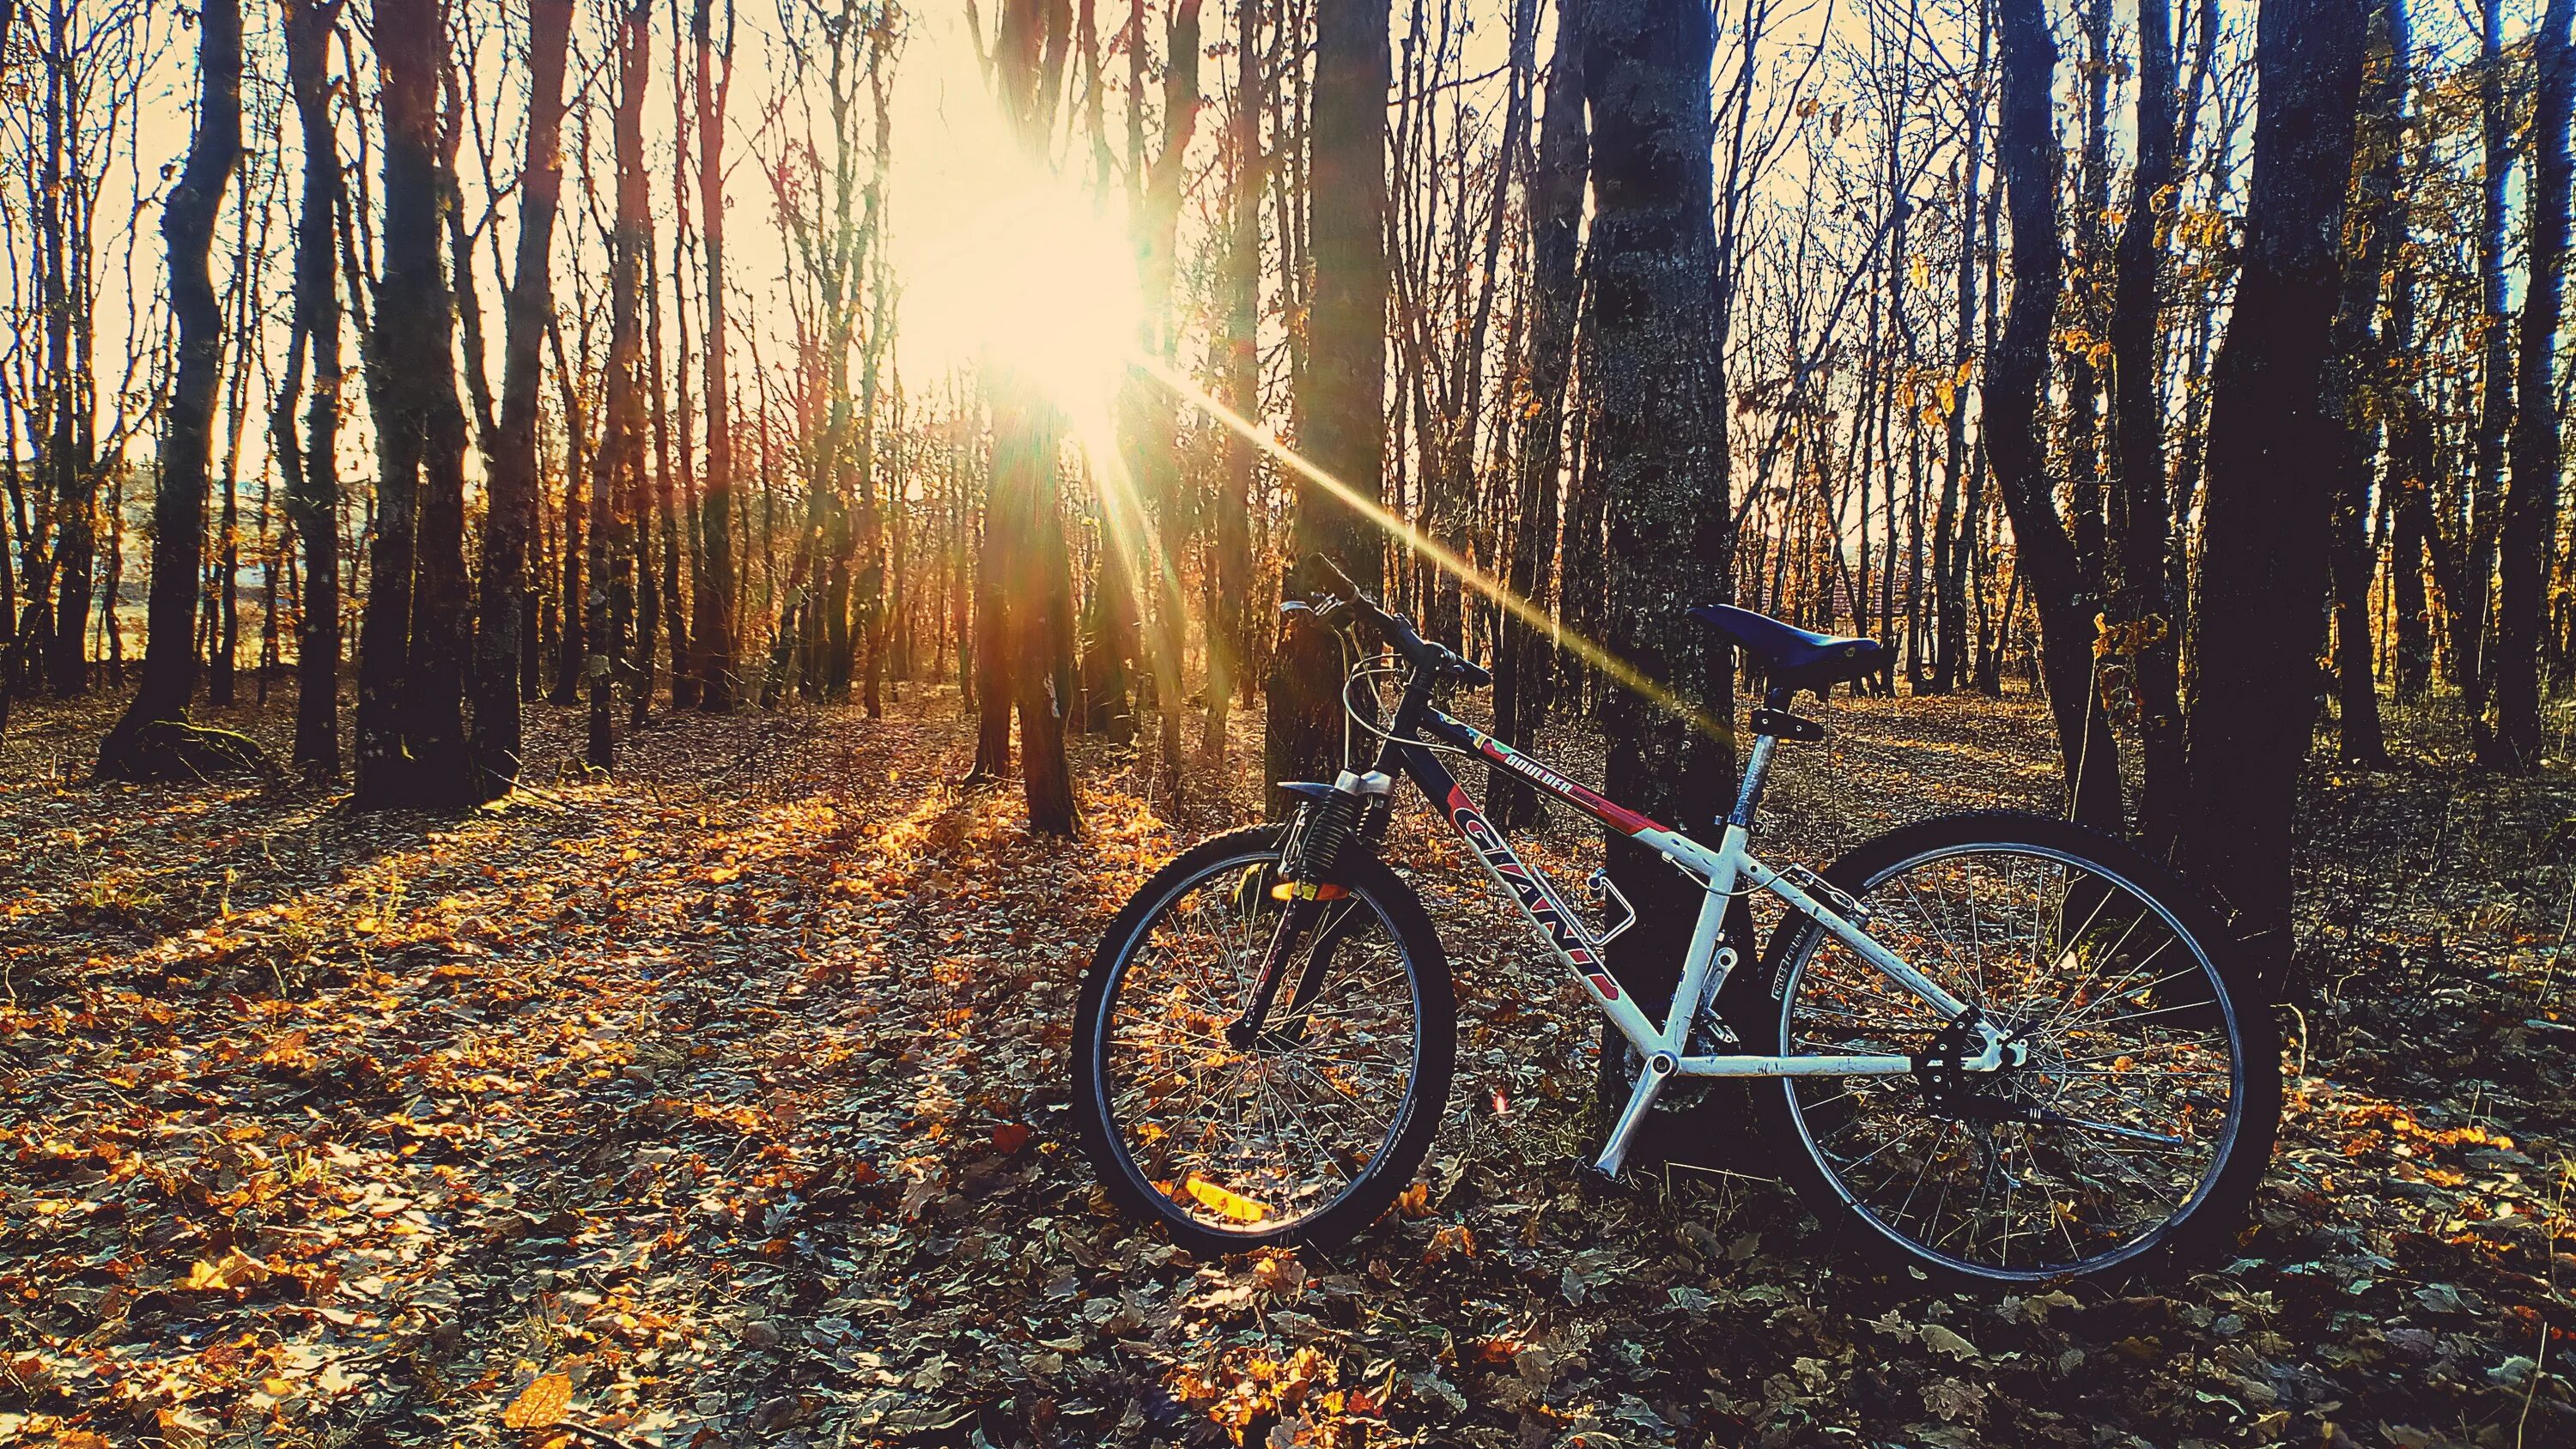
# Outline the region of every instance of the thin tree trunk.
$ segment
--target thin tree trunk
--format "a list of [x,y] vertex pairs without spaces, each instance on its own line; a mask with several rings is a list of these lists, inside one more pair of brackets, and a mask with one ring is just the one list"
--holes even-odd
[[97,769],[102,777],[132,779],[189,772],[189,754],[150,726],[185,721],[199,663],[194,638],[213,425],[224,352],[224,315],[209,269],[213,235],[225,190],[241,156],[242,19],[238,0],[204,0],[198,15],[198,100],[194,133],[180,177],[164,203],[162,227],[168,248],[170,298],[176,333],[176,368],[155,491],[153,555],[145,662],[136,695],[100,747]]
[[2474,481],[2469,500],[2464,566],[2457,591],[2446,589],[2454,662],[2473,750],[2481,763],[2503,763],[2503,753],[2486,714],[2494,678],[2490,633],[2507,440],[2512,420],[2513,342],[2505,302],[2506,201],[2512,119],[2506,97],[2501,0],[2482,0],[2478,81],[2483,154],[2478,235],[2480,399],[2474,430]]
[[732,551],[733,466],[727,348],[723,155],[726,105],[733,76],[735,9],[728,0],[720,70],[711,25],[713,0],[698,0],[691,29],[695,49],[697,174],[706,276],[705,396],[708,444],[700,526],[705,550],[706,587],[694,597],[693,635],[701,665],[699,708],[713,714],[731,711],[737,698],[736,566]]
[[2558,540],[2562,475],[2562,436],[2554,367],[2562,307],[2571,186],[2570,115],[2576,108],[2576,57],[2571,57],[2570,19],[2576,19],[2576,0],[2550,0],[2533,36],[2535,76],[2526,281],[2517,366],[2516,420],[2511,439],[2512,486],[2504,501],[2502,571],[2495,653],[2499,761],[2515,769],[2536,768],[2544,743],[2541,703],[2543,642],[2548,632],[2548,586]]
[[2084,584],[2076,545],[2058,514],[2037,428],[2063,262],[2057,234],[2056,151],[2050,103],[2057,57],[2042,0],[1996,0],[2002,89],[1997,128],[1997,157],[2010,215],[2013,289],[2002,332],[1987,360],[1983,410],[1989,453],[2016,539],[2017,581],[2025,581],[2040,618],[2039,656],[2058,737],[2070,812],[2078,820],[2116,830],[2123,823],[2115,746],[2107,721],[2096,706],[2091,673],[2096,597]]
[[[1538,151],[1526,201],[1531,230],[1530,347],[1527,409],[1520,422],[1507,582],[1512,592],[1542,609],[1547,608],[1557,540],[1567,391],[1572,368],[1578,306],[1576,273],[1590,150],[1583,66],[1584,0],[1560,0],[1540,125]],[[1497,733],[1513,741],[1526,741],[1541,723],[1555,661],[1553,641],[1516,617],[1505,618],[1496,649],[1494,706]],[[1495,819],[1507,830],[1535,822],[1538,799],[1530,787],[1499,770],[1489,771],[1489,803]]]
[[587,663],[584,577],[588,562],[585,490],[590,441],[579,392],[562,343],[559,319],[548,317],[548,339],[553,355],[566,445],[559,582],[549,606],[557,621],[556,680],[547,699],[558,707],[577,704]]
[[[1259,338],[1262,253],[1261,207],[1269,169],[1261,144],[1262,115],[1268,101],[1268,74],[1259,47],[1260,6],[1236,3],[1237,92],[1228,135],[1233,171],[1224,283],[1226,311],[1223,363],[1227,405],[1247,421],[1258,422],[1262,414]],[[1226,744],[1228,712],[1235,692],[1244,681],[1248,624],[1245,607],[1253,583],[1248,515],[1260,457],[1250,440],[1228,432],[1215,501],[1211,603],[1207,624],[1207,677],[1201,749],[1211,757],[1221,757]]]
[[335,260],[341,180],[331,112],[328,48],[345,0],[289,0],[284,25],[289,80],[305,154],[294,266],[294,335],[313,372],[302,446],[295,444],[294,417],[299,368],[291,364],[278,398],[277,450],[287,475],[289,527],[301,542],[304,558],[297,632],[298,705],[293,760],[315,779],[333,779],[340,769],[337,692],[341,648],[338,518],[340,494],[336,465],[339,405],[343,375]]
[[73,83],[70,0],[53,0],[49,8],[45,114],[46,137],[36,217],[45,261],[42,290],[46,318],[47,424],[50,436],[43,450],[55,500],[55,541],[51,567],[55,608],[46,655],[46,680],[57,697],[76,697],[87,693],[89,613],[94,600],[98,471],[82,403],[90,315],[75,299],[75,255],[90,246],[88,219],[82,215],[66,169],[66,156],[75,144],[68,92]]
[[2366,0],[2371,36],[2356,121],[2354,197],[2345,235],[2344,273],[2329,346],[2324,399],[2334,445],[2328,543],[2334,631],[2334,667],[2341,757],[2350,764],[2377,768],[2387,760],[2376,687],[2369,593],[2376,560],[2365,521],[2370,507],[2371,460],[2376,453],[2381,419],[2369,391],[2387,364],[2373,331],[2382,296],[2382,278],[2394,259],[2406,225],[2400,186],[2408,84],[2403,0]]
[[2136,830],[2155,852],[2168,851],[2178,827],[2176,813],[2184,787],[2182,719],[2180,715],[2181,601],[2168,595],[2170,535],[2165,453],[2159,286],[2163,260],[2160,237],[2173,217],[2176,75],[2169,0],[2139,0],[2139,62],[2135,116],[2136,156],[2127,213],[2117,245],[2113,299],[2109,329],[2114,457],[2122,527],[2118,540],[2120,585],[2112,613],[2125,626],[2130,688],[2137,716],[2141,775]]
[[642,135],[642,106],[649,83],[651,10],[649,0],[634,0],[620,21],[617,99],[613,135],[616,201],[610,285],[611,341],[604,387],[603,436],[591,492],[587,628],[589,634],[587,764],[603,771],[614,765],[613,714],[618,661],[631,608],[633,503],[642,467],[642,405],[639,370],[644,251],[649,242],[649,196]]
[[[1935,388],[1946,418],[1946,459],[1933,536],[1936,646],[1932,686],[1941,693],[1957,689],[1970,674],[1966,584],[1973,547],[1976,495],[1970,478],[1971,456],[1967,424],[1966,389],[1975,361],[1977,297],[1977,233],[1983,160],[1985,100],[1982,88],[1991,48],[1991,11],[1980,5],[1978,55],[1968,102],[1966,149],[1957,204],[1959,247],[1955,276],[1956,312],[1951,377],[1946,388]],[[2163,0],[2141,0],[2151,8]]]
[[562,184],[560,129],[564,112],[563,81],[574,0],[530,0],[530,93],[524,163],[519,182],[521,209],[515,273],[505,302],[502,393],[488,480],[488,509],[481,550],[481,607],[474,665],[474,733],[472,747],[478,793],[487,799],[507,793],[519,776],[523,758],[520,676],[532,595],[527,547],[536,522],[540,477],[537,430],[545,333],[553,308],[551,278],[552,243]]

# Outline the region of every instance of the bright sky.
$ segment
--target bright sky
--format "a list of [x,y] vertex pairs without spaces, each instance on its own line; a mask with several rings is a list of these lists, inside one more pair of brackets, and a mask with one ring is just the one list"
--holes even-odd
[[893,99],[892,258],[902,292],[899,335],[906,366],[928,376],[992,360],[1024,369],[1065,409],[1104,422],[1138,332],[1139,304],[1135,253],[1125,231],[1122,204],[1057,175],[1046,159],[1030,156],[1004,121],[979,71],[962,13],[914,16]]

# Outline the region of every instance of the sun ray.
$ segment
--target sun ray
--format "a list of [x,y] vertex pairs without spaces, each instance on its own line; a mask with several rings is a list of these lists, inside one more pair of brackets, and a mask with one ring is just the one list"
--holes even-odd
[[1270,430],[1240,415],[1192,381],[1151,356],[1134,354],[1131,364],[1345,504],[1402,546],[1455,577],[1551,640],[1598,668],[1613,681],[1683,721],[1710,738],[1733,743],[1730,726],[1581,633],[1562,624],[1537,605],[1428,536],[1377,500],[1352,488],[1281,441]]

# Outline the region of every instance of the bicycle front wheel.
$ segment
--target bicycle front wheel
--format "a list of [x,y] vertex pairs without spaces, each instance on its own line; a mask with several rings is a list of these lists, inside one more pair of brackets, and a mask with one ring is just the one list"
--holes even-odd
[[2060,821],[1994,812],[1933,819],[1863,844],[1825,873],[1864,907],[1866,933],[1971,1007],[2006,1038],[2006,1066],[1989,1072],[1961,1068],[1977,1041],[1802,914],[1784,920],[1766,957],[1767,1012],[1783,1055],[1910,1055],[1910,1076],[1786,1078],[1759,1093],[1767,1133],[1810,1210],[1864,1253],[1950,1281],[2004,1284],[2130,1273],[2217,1247],[2241,1226],[2277,1133],[2282,1067],[2269,1008],[2214,916],[2165,869],[2119,840]]
[[1278,878],[1280,830],[1262,826],[1214,838],[1184,853],[1146,883],[1111,925],[1084,980],[1075,1032],[1074,1100],[1085,1147],[1107,1192],[1126,1211],[1162,1222],[1181,1247],[1216,1254],[1276,1244],[1329,1244],[1348,1238],[1385,1210],[1421,1163],[1444,1107],[1454,1063],[1454,1001],[1445,957],[1415,894],[1382,862],[1367,856],[1349,864],[1347,894],[1328,903],[1294,947],[1263,1029],[1247,1043],[1230,1040],[1285,907],[1271,895]]

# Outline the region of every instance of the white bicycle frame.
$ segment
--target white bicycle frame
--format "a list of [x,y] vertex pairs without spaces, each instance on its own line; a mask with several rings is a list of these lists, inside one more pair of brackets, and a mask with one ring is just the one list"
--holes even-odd
[[[1867,934],[1857,921],[1748,852],[1750,828],[1779,736],[1759,734],[1745,762],[1740,796],[1715,849],[1617,806],[1507,744],[1435,709],[1424,708],[1418,727],[1481,757],[1603,822],[1702,883],[1704,894],[1670,1007],[1662,1023],[1654,1022],[1606,969],[1600,949],[1626,925],[1599,934],[1572,912],[1541,873],[1521,860],[1424,744],[1396,737],[1386,746],[1436,804],[1440,804],[1486,870],[1598,1007],[1644,1058],[1635,1086],[1594,1165],[1603,1174],[1617,1174],[1650,1108],[1672,1077],[1908,1076],[1917,1064],[1903,1055],[1809,1055],[1691,1054],[1691,1027],[1740,963],[1722,937],[1726,915],[1741,886],[1763,889],[1814,921],[1877,971],[1954,1022],[1973,1017],[1972,1008]],[[1967,1071],[1986,1072],[2005,1066],[2007,1042],[1992,1024],[1976,1018],[1982,1049],[1959,1063]],[[1837,896],[1821,879],[1802,872],[1800,877]]]

